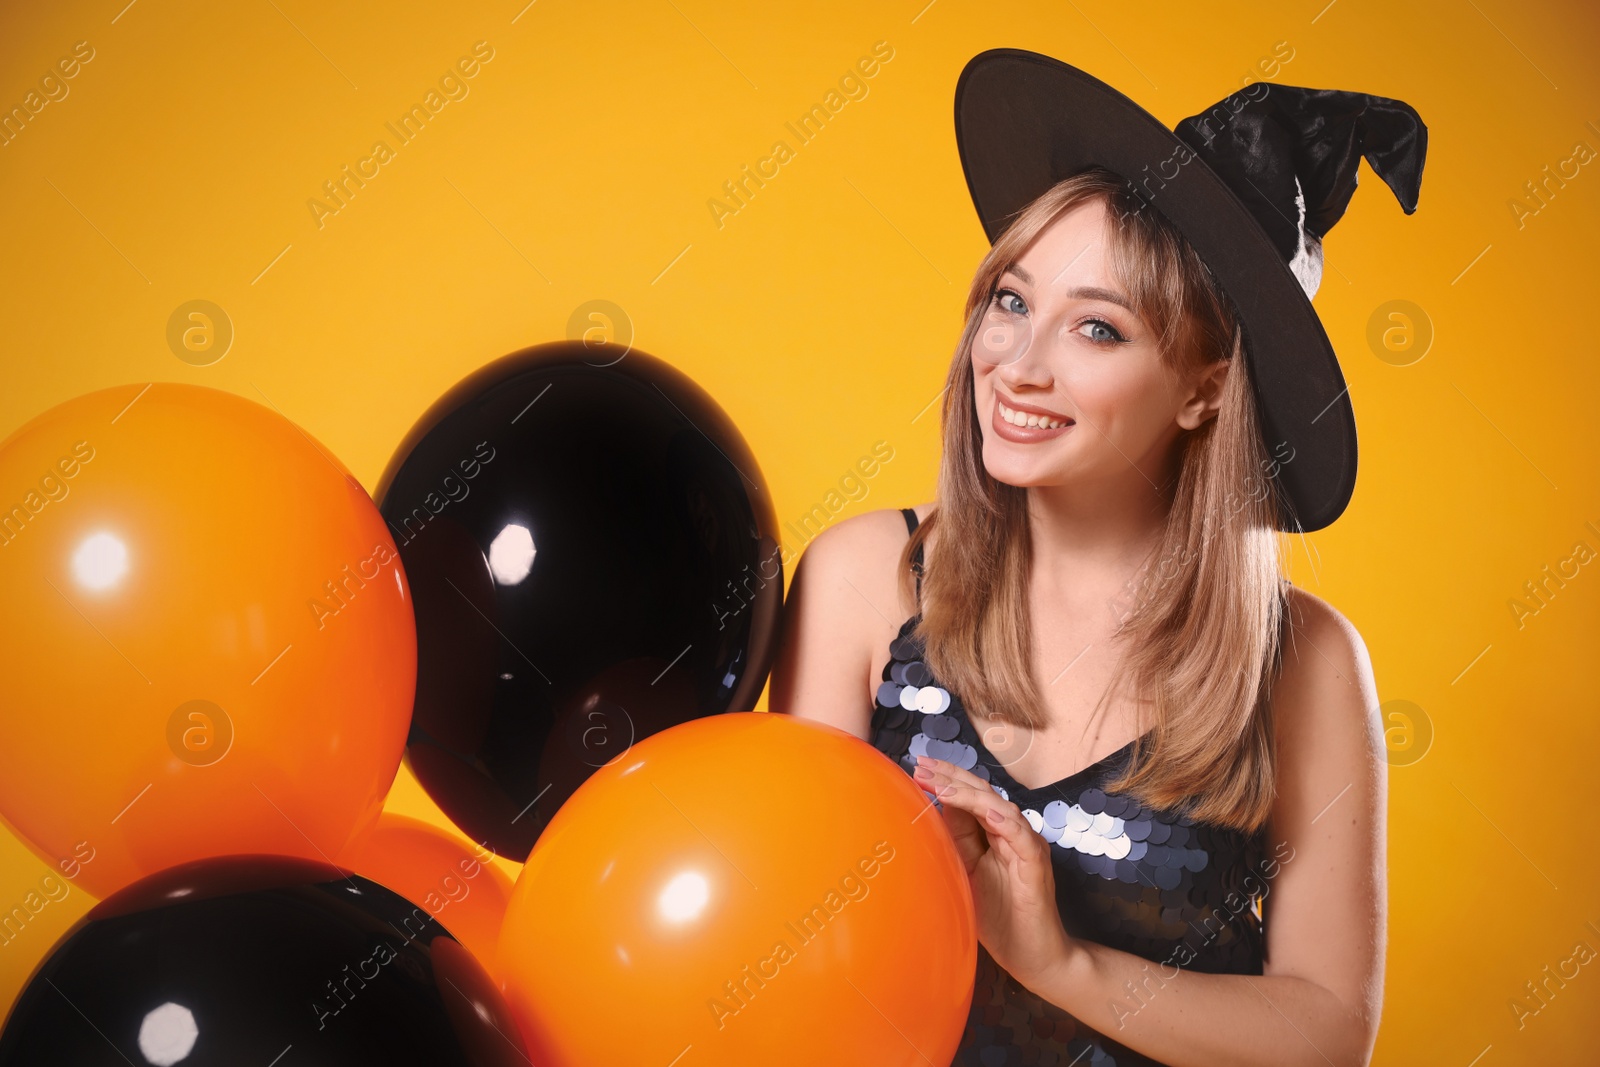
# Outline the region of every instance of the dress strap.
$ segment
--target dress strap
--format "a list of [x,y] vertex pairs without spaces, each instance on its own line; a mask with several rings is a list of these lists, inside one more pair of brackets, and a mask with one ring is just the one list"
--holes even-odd
[[[923,545],[919,544],[912,557],[912,568],[916,576],[916,589],[919,602],[923,567]],[[902,508],[901,511],[906,523],[909,535],[915,532],[919,521],[914,508]]]

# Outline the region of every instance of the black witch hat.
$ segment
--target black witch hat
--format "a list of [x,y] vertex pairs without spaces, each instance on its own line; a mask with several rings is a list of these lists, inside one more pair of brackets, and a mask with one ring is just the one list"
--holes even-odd
[[1240,315],[1266,452],[1280,461],[1276,471],[1281,530],[1310,532],[1331,524],[1347,506],[1355,484],[1357,453],[1353,410],[1334,350],[1310,301],[1322,277],[1321,239],[1342,216],[1354,191],[1361,157],[1387,183],[1408,215],[1416,208],[1426,149],[1426,128],[1415,110],[1401,101],[1359,93],[1254,82],[1170,130],[1133,101],[1085,72],[1048,56],[1017,49],[993,49],[970,59],[958,80],[955,97],[956,141],[972,198],[991,244],[1029,203],[1063,178],[1099,165],[1125,179],[1142,201],[1172,222],[1199,254]]

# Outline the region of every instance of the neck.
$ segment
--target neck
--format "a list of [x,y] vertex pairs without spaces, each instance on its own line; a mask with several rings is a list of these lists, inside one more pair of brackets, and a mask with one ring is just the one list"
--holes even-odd
[[1123,481],[1119,486],[1035,486],[1028,489],[1030,528],[1033,545],[1033,571],[1045,588],[1073,587],[1081,589],[1092,574],[1116,583],[1125,579],[1158,542],[1171,502],[1148,482],[1141,478]]

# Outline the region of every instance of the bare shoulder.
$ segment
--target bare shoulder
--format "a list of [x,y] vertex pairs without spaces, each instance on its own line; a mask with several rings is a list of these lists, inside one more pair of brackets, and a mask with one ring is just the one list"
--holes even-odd
[[1282,670],[1271,696],[1276,748],[1275,793],[1267,832],[1280,862],[1270,895],[1265,973],[1309,980],[1334,993],[1354,1023],[1336,1055],[1340,1062],[1366,1063],[1381,1011],[1386,930],[1387,766],[1371,663],[1363,639],[1346,616],[1321,598],[1291,586]]
[[1370,659],[1364,641],[1355,626],[1335,607],[1316,595],[1291,584],[1287,599],[1289,619],[1284,665],[1286,675],[1296,665],[1302,673],[1331,672],[1349,678],[1358,674],[1371,675]]
[[1325,738],[1330,733],[1350,732],[1371,737],[1377,721],[1376,686],[1369,652],[1358,630],[1340,611],[1320,597],[1291,585],[1287,600],[1289,623],[1286,631],[1281,673],[1276,683],[1273,704],[1282,737]]
[[903,622],[916,608],[899,588],[897,564],[908,537],[905,518],[896,508],[867,511],[826,527],[807,544],[798,563],[785,600],[783,636],[770,680],[769,703],[771,710],[819,719],[865,737],[872,705],[872,679],[887,657],[887,649]]
[[824,529],[809,542],[805,551],[808,555],[816,550],[835,555],[842,553],[850,555],[877,547],[904,544],[907,526],[899,508],[882,508],[863,512],[832,524]]
[[[808,586],[855,589],[857,608],[864,610],[869,605],[896,626],[915,606],[902,603],[898,591],[897,561],[908,537],[905,519],[899,508],[883,508],[861,513],[827,527],[808,544],[798,565],[806,571]],[[920,522],[932,505],[922,505],[916,509]]]

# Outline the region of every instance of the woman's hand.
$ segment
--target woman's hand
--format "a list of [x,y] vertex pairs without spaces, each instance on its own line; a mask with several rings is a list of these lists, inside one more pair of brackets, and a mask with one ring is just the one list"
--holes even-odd
[[1025,987],[1032,988],[1065,963],[1073,945],[1060,920],[1048,842],[1033,829],[1015,805],[1001,798],[989,783],[947,761],[919,755],[913,780],[939,800],[943,817],[969,875],[977,917],[978,937],[995,961]]

